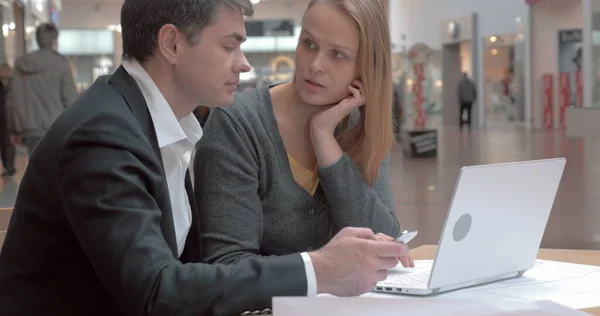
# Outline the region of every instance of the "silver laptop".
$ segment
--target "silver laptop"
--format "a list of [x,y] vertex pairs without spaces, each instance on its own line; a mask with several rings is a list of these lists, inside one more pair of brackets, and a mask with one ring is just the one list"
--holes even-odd
[[461,169],[440,239],[435,259],[428,265],[421,265],[413,269],[391,269],[387,279],[377,284],[374,291],[389,293],[415,295],[429,295],[506,279],[520,276],[527,270],[533,267],[562,176],[566,162],[565,158],[550,159],[465,167]]

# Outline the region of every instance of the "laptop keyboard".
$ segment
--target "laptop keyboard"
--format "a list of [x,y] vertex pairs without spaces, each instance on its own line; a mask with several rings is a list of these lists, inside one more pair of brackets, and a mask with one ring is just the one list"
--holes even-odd
[[397,274],[392,274],[388,276],[387,281],[390,281],[399,285],[414,287],[424,287],[427,285],[430,275],[431,270],[420,270],[409,273]]

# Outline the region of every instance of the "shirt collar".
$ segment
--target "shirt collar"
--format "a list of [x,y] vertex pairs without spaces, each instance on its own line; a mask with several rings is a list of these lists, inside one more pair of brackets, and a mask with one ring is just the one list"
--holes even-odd
[[157,137],[159,148],[163,148],[185,139],[189,140],[192,144],[196,144],[200,139],[202,135],[202,129],[196,117],[192,114],[187,115],[178,121],[172,109],[154,82],[137,60],[133,59],[123,59],[122,64],[125,69],[137,83],[146,101],[154,126]]

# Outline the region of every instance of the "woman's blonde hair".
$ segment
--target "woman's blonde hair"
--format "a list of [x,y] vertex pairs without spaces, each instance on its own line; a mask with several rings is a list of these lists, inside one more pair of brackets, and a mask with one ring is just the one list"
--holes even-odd
[[360,119],[356,125],[348,128],[349,117],[344,120],[336,136],[342,148],[358,166],[366,183],[372,186],[378,176],[380,164],[388,157],[394,141],[392,115],[392,98],[393,94],[391,60],[391,40],[386,10],[382,0],[310,0],[307,10],[317,3],[331,4],[346,13],[356,22],[359,35],[359,42],[358,65],[361,79],[364,86],[365,106],[360,108]]

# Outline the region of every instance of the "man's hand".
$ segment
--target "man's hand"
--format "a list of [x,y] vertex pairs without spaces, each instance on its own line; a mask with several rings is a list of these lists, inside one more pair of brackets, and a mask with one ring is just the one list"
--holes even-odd
[[329,243],[319,250],[308,254],[311,258],[316,275],[318,293],[326,293],[338,296],[357,296],[372,290],[378,282],[387,279],[387,270],[394,267],[398,264],[399,258],[407,255],[408,249],[406,245],[394,242],[379,240],[370,229],[360,228],[343,228]]
[[[408,253],[404,256],[402,256],[398,257],[399,260],[405,268],[414,268],[414,261],[411,257],[409,253]],[[381,241],[390,241],[394,242],[394,238],[381,233],[379,233],[375,235],[376,239],[377,239]]]

